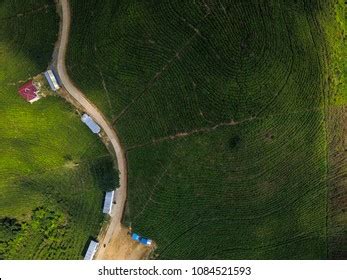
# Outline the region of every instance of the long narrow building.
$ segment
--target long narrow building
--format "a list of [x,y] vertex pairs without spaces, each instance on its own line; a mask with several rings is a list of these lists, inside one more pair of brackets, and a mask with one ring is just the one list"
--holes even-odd
[[103,213],[108,214],[110,215],[112,211],[113,202],[114,200],[114,196],[115,192],[113,191],[109,192],[106,192],[105,197],[103,209]]
[[96,134],[100,133],[101,129],[99,125],[87,114],[83,114],[81,118],[82,122],[84,122],[89,128],[92,132]]
[[91,240],[89,246],[85,255],[84,260],[91,260],[93,259],[96,252],[98,248],[99,244],[98,242]]
[[55,74],[52,70],[47,70],[44,74],[46,78],[46,79],[50,86],[53,91],[58,91],[56,90],[60,89],[60,85],[59,84],[58,79]]

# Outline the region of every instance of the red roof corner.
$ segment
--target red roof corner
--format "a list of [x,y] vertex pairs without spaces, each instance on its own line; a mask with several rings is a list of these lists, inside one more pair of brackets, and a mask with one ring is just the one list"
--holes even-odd
[[33,102],[39,99],[39,97],[37,94],[38,90],[34,84],[32,80],[22,86],[18,91],[23,98],[27,101],[29,102]]

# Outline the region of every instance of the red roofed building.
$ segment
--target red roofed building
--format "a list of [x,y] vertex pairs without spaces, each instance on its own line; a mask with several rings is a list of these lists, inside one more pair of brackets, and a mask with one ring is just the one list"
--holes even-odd
[[22,86],[18,91],[23,98],[27,101],[31,103],[32,103],[40,99],[40,97],[38,94],[38,90],[34,84],[32,80]]

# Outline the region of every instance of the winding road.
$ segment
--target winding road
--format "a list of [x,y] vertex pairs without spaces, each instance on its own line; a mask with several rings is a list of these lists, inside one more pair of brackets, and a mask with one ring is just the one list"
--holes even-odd
[[120,186],[117,193],[116,201],[111,214],[111,219],[105,234],[103,235],[102,240],[99,240],[101,245],[96,255],[96,259],[104,259],[104,256],[106,248],[102,244],[108,244],[111,239],[115,239],[120,233],[122,228],[121,221],[125,205],[127,188],[127,166],[125,154],[115,130],[105,117],[91,101],[87,99],[85,95],[75,86],[68,76],[66,66],[66,53],[69,37],[71,18],[70,6],[68,0],[59,0],[59,4],[61,8],[61,18],[59,38],[57,44],[57,56],[55,60],[56,67],[64,88],[70,96],[82,106],[85,112],[89,114],[101,127],[109,139],[112,145],[116,155],[120,179]]

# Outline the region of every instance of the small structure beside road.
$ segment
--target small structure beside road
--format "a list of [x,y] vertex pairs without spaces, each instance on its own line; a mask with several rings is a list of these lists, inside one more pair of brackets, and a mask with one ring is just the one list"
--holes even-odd
[[92,132],[96,134],[100,133],[101,129],[99,125],[87,114],[85,114],[87,113],[83,114],[81,118],[82,122],[83,122],[89,127]]
[[28,102],[32,104],[34,102],[40,99],[41,98],[38,93],[39,93],[39,90],[32,80],[29,81],[22,86],[20,88],[18,91],[23,98]]
[[[53,68],[43,73],[38,74],[29,81],[20,87],[18,91],[20,94],[27,102],[32,103],[38,100],[43,97],[51,95],[51,91],[56,91],[60,89],[61,83],[60,79],[55,72]],[[50,87],[46,86],[46,80],[48,83]]]
[[56,90],[60,89],[60,85],[61,83],[59,82],[60,80],[57,75],[53,70],[50,69],[45,72],[44,73],[44,77],[45,75],[46,79],[50,86],[53,91],[58,91]]
[[131,233],[131,236],[132,240],[136,241],[144,245],[149,246],[152,244],[152,240],[148,238],[143,237],[136,233]]
[[93,259],[96,252],[98,248],[99,244],[98,242],[91,240],[86,253],[84,259],[85,260],[91,260]]
[[106,192],[105,197],[103,209],[103,213],[105,214],[109,214],[110,215],[112,211],[112,209],[114,198],[115,191],[109,191],[111,192]]

